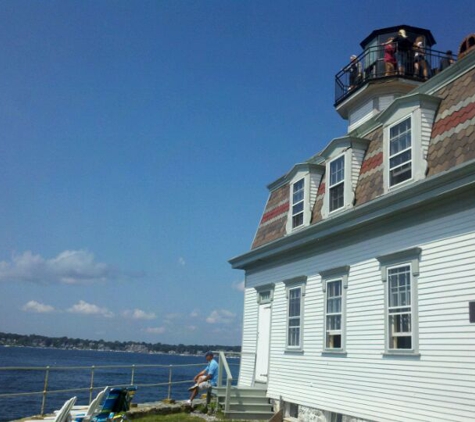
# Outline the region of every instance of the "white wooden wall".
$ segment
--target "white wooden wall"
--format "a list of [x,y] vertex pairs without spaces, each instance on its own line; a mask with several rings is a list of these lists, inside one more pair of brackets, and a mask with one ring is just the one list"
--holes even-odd
[[246,288],[244,298],[244,314],[243,327],[242,354],[240,364],[240,371],[238,384],[241,386],[252,386],[254,379],[255,355],[257,348],[258,311],[257,294],[255,288]]
[[[399,223],[383,225],[365,233],[360,239],[346,245],[344,235],[340,248],[326,251],[322,248],[313,255],[247,274],[243,351],[255,351],[257,304],[253,287],[269,283],[276,284],[272,312],[272,326],[268,396],[277,399],[281,396],[286,401],[375,421],[428,422],[446,421],[465,422],[475,420],[475,324],[469,324],[468,301],[475,300],[475,200],[466,200],[464,205],[446,203],[443,215],[402,215]],[[384,290],[378,262],[374,257],[417,246],[422,248],[418,289],[419,344],[420,358],[384,356]],[[319,271],[350,264],[349,284],[347,292],[347,356],[323,356],[323,296]],[[303,354],[285,353],[286,315],[286,300],[283,280],[303,275],[308,277],[304,301]],[[242,385],[251,385],[253,369],[244,356],[242,363],[240,381]],[[404,228],[405,224],[416,218],[419,224]]]

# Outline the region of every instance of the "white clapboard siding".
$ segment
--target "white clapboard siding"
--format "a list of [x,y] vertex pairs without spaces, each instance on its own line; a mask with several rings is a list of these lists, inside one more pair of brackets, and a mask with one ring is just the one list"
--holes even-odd
[[426,109],[422,108],[421,111],[421,142],[423,154],[423,158],[426,159],[432,130],[433,125],[435,117],[435,110]]
[[360,106],[350,113],[348,118],[349,128],[349,132],[355,129],[355,128],[371,118],[376,112],[374,102],[375,104],[375,99],[370,99],[365,103]]
[[[468,300],[475,300],[475,210],[473,205],[457,211],[457,205],[444,205],[453,212],[441,212],[440,216],[428,213],[417,216],[418,224],[403,224],[413,219],[414,215],[401,215],[401,228],[392,232],[390,225],[374,227],[358,240],[342,238],[341,249],[315,247],[315,253],[249,272],[247,276],[248,291],[255,291],[253,287],[275,282],[274,299],[272,305],[272,328],[268,390],[269,397],[319,409],[355,416],[362,419],[386,422],[429,422],[440,421],[463,422],[474,420],[475,410],[475,324],[468,324]],[[417,281],[419,344],[420,357],[397,357],[384,355],[385,333],[384,284],[381,279],[381,271],[376,257],[417,246],[421,248],[420,273]],[[322,354],[324,322],[324,299],[319,272],[349,264],[350,270],[346,295],[346,356]],[[287,301],[284,281],[299,276],[307,276],[302,337],[303,353],[286,351]],[[247,292],[246,300],[243,350],[254,350],[257,306],[255,294]],[[245,368],[240,370],[247,383],[251,378],[250,367],[245,360]]]
[[[318,191],[322,177],[322,174],[318,173],[310,173],[310,192],[308,204],[312,208],[315,203]],[[311,208],[310,210],[311,213]]]
[[352,156],[351,165],[352,163],[351,175],[352,191],[356,190],[356,188],[360,172],[364,157],[366,151],[356,148],[352,148]]
[[251,386],[253,382],[255,361],[257,330],[257,317],[258,313],[257,294],[255,289],[245,289],[244,300],[244,313],[245,317],[243,323],[242,353],[240,363],[239,379],[238,384],[244,386]]

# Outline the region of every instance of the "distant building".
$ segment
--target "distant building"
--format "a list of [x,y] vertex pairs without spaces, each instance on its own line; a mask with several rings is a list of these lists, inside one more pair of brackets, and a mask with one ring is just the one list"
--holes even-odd
[[[405,25],[373,31],[362,43],[363,52],[357,59],[361,64],[361,76],[350,83],[350,63],[336,75],[336,111],[348,121],[348,132],[328,142],[328,146],[307,161],[294,165],[289,172],[268,186],[270,193],[250,251],[230,260],[233,268],[245,270],[244,322],[239,386],[263,386],[274,403],[283,403],[285,421],[465,422],[475,420],[475,54],[469,41],[463,43],[465,56],[440,72],[439,63],[446,55],[431,49],[436,42],[428,30]],[[397,35],[402,28],[413,44],[421,41],[423,58],[416,59],[416,49],[408,50],[403,71],[386,72],[383,43]]]

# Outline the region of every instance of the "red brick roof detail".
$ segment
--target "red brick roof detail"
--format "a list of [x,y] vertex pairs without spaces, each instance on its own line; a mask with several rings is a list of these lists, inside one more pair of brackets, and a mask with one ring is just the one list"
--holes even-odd
[[323,206],[323,202],[325,191],[325,174],[322,178],[317,194],[316,200],[312,211],[311,224],[317,223],[318,222],[322,220],[322,217],[321,210]]
[[[436,114],[427,154],[428,173],[427,177],[449,170],[453,167],[468,161],[475,159],[475,68],[465,74],[444,87],[434,94],[442,99],[438,110]],[[355,192],[355,206],[363,204],[379,197],[384,194],[383,178],[384,165],[383,148],[383,130],[381,126],[364,137],[370,141],[361,168]],[[289,210],[289,185],[284,185],[271,193],[253,243],[252,249],[285,236]],[[316,200],[313,206],[311,224],[315,224],[322,221],[322,212],[326,177],[324,173],[318,190]]]
[[264,214],[261,220],[253,243],[251,249],[253,249],[284,236],[286,233],[286,229],[289,207],[289,185],[287,184],[271,192],[270,196],[265,209]]
[[383,132],[381,127],[364,137],[371,141],[363,161],[356,189],[355,194],[355,205],[359,205],[382,195],[384,191],[383,182]]
[[427,156],[428,168],[428,177],[441,172],[446,171],[455,166],[475,158],[475,70],[472,70],[439,91],[437,95],[443,98],[436,116],[435,124],[434,124]]
[[261,220],[261,224],[266,222],[282,214],[287,212],[289,209],[289,202],[287,201],[281,205],[269,211],[264,214]]
[[318,190],[317,195],[323,195],[325,192],[325,182],[323,178],[322,179],[322,180]]

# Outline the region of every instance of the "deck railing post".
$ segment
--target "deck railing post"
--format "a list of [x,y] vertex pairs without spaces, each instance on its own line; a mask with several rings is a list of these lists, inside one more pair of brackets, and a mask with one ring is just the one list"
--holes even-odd
[[44,386],[43,393],[43,397],[42,401],[41,410],[40,414],[42,415],[46,414],[44,412],[45,408],[46,400],[48,385],[49,374],[50,366],[47,366],[46,368]]
[[168,390],[168,395],[167,397],[169,401],[171,398],[172,379],[172,365],[169,365],[169,373]]
[[94,384],[94,378],[95,368],[94,364],[91,368],[91,381],[90,386],[89,399],[89,403],[93,402],[92,401],[93,392]]
[[130,384],[133,385],[134,383],[135,369],[135,365],[132,365],[131,377],[131,381]]
[[218,376],[217,386],[220,387],[224,384],[222,384],[223,376],[223,360],[220,352],[219,359]]

